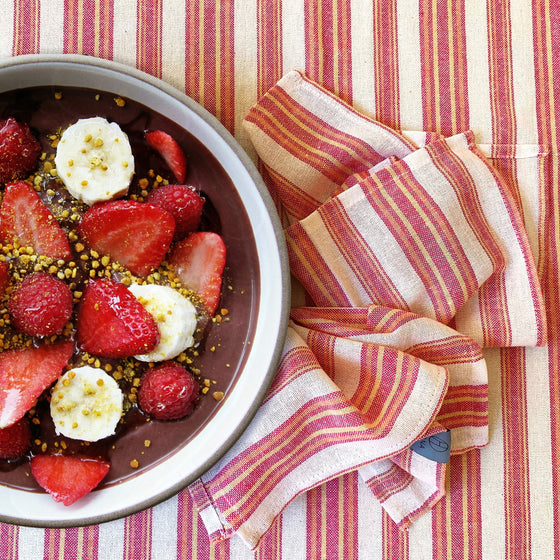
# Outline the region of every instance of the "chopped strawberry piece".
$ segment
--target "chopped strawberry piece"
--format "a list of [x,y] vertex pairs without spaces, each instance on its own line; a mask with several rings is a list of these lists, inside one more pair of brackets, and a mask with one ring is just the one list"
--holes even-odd
[[141,409],[147,414],[161,420],[170,420],[182,418],[192,411],[199,392],[199,386],[192,374],[175,362],[167,362],[148,370],[142,377],[140,390],[138,396]]
[[0,459],[11,460],[17,459],[26,453],[30,447],[31,443],[31,431],[28,417],[24,417],[7,428],[0,429]]
[[160,265],[173,238],[175,225],[173,217],[163,209],[154,205],[127,200],[118,200],[95,205],[86,212],[79,225],[79,232],[90,248],[117,261],[138,276],[147,276]]
[[204,200],[196,191],[193,187],[186,185],[163,185],[152,190],[146,198],[146,202],[160,207],[169,212],[175,220],[175,239],[181,239],[188,234],[197,230],[200,224]]
[[0,353],[0,428],[4,428],[14,423],[24,416],[26,412],[32,408],[42,392],[54,382],[61,374],[63,369],[67,364],[73,352],[73,343],[65,341],[49,345],[43,344],[37,347],[28,347],[23,349],[7,350]]
[[0,299],[3,297],[9,284],[10,280],[9,267],[8,263],[4,261],[0,261]]
[[72,256],[68,240],[65,233],[60,226],[52,213],[45,205],[31,186],[22,181],[7,185],[0,208],[0,243],[7,244],[18,241],[21,246],[32,247],[37,254],[59,259],[69,260]]
[[226,248],[221,236],[215,233],[203,231],[194,233],[178,243],[170,255],[168,261],[171,266],[175,271],[183,286],[196,292],[210,315],[214,314],[219,303],[222,283],[222,276],[226,261]]
[[12,294],[8,303],[8,309],[15,327],[26,335],[42,337],[60,333],[69,320],[72,313],[73,298],[69,287],[61,280],[45,272],[37,272],[26,276],[21,284]]
[[71,505],[97,487],[102,480],[107,474],[110,468],[110,462],[103,460],[86,457],[57,454],[35,455],[30,461],[31,472],[37,483],[53,497],[55,501],[60,502],[67,506]]
[[38,157],[41,151],[41,146],[30,130],[27,124],[18,122],[14,118],[10,118],[0,121],[0,183],[7,183],[24,177],[34,169],[36,165]]
[[78,344],[81,349],[95,355],[110,358],[120,358],[147,353],[153,350],[159,342],[160,336],[156,322],[152,316],[125,285],[109,279],[90,280],[84,291],[79,307],[77,319],[77,332]]
[[184,152],[174,138],[166,132],[159,130],[145,132],[145,138],[148,144],[159,153],[173,173],[179,183],[184,183],[186,177],[187,161]]

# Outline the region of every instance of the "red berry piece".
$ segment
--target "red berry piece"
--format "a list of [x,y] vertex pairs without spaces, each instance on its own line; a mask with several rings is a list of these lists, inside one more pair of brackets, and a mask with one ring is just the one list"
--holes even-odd
[[3,297],[9,284],[10,280],[9,267],[8,263],[4,261],[0,261],[0,299]]
[[11,316],[12,322],[19,331],[30,336],[44,337],[60,333],[69,320],[72,313],[73,298],[69,287],[61,280],[45,272],[36,272],[25,277],[21,284],[12,294],[8,303],[8,310]]
[[141,385],[138,396],[141,409],[147,414],[159,420],[170,420],[182,418],[191,412],[198,396],[199,388],[198,384],[191,373],[175,362],[166,362],[149,370],[142,376]]
[[0,207],[0,242],[5,245],[17,241],[22,247],[32,247],[36,254],[69,261],[72,255],[68,239],[52,213],[41,200],[33,188],[27,183],[21,181],[7,185]]
[[211,232],[195,232],[178,243],[170,255],[168,261],[185,287],[194,291],[199,295],[206,309],[210,315],[214,314],[218,306],[220,298],[223,272],[226,261],[226,248],[222,239],[218,234]]
[[38,157],[41,152],[41,146],[30,130],[26,123],[17,122],[14,118],[11,117],[0,121],[0,183],[7,183],[24,177],[35,169]]
[[145,277],[160,265],[173,238],[175,226],[174,218],[163,209],[154,205],[127,200],[118,200],[95,205],[86,212],[79,225],[79,232],[90,248],[103,255],[107,255],[127,268],[135,275]]
[[197,230],[200,224],[204,200],[196,191],[193,187],[186,185],[163,185],[152,190],[146,198],[146,202],[161,207],[172,215],[175,220],[175,239],[180,239],[184,237],[188,234]]
[[37,483],[53,497],[55,501],[60,502],[67,506],[71,505],[97,487],[109,471],[110,465],[109,461],[78,456],[67,456],[60,454],[35,455],[30,462],[31,472]]
[[42,392],[54,382],[61,374],[73,353],[73,343],[65,341],[47,345],[43,343],[37,347],[32,346],[24,349],[7,350],[0,353],[0,428],[8,427],[24,416],[35,404]]
[[0,429],[0,459],[11,460],[17,459],[26,453],[30,447],[31,443],[31,431],[28,418],[25,417],[8,427]]
[[184,183],[186,177],[187,161],[184,152],[174,138],[166,132],[159,130],[146,132],[145,137],[148,144],[159,153],[173,173],[178,183]]
[[81,349],[95,355],[110,358],[121,358],[151,352],[159,342],[160,334],[155,320],[139,301],[125,285],[109,279],[90,280],[84,291],[78,311],[77,320],[77,334],[78,344]]

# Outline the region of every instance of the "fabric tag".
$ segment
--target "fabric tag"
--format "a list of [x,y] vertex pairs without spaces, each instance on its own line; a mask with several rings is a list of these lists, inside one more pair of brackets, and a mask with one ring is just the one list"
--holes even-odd
[[441,463],[449,463],[451,446],[451,430],[445,431],[419,440],[412,444],[411,449],[420,455],[431,460]]

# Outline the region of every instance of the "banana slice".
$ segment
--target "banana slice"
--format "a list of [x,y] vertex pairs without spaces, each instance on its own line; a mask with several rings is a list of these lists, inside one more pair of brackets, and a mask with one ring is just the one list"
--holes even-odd
[[89,205],[122,196],[127,193],[134,171],[134,160],[130,144],[127,136],[115,122],[109,123],[104,117],[93,117],[79,120],[65,130],[58,144],[55,161],[58,176],[63,182],[71,195]]
[[134,356],[138,360],[147,362],[156,361],[164,361],[175,357],[194,344],[193,335],[197,325],[196,310],[191,301],[172,288],[167,286],[148,284],[144,285],[132,284],[129,288],[130,290],[154,318],[160,332],[160,342],[153,351],[147,354]]
[[117,424],[121,417],[123,409],[123,394],[115,380],[101,369],[88,366],[84,366],[70,370],[58,379],[51,396],[50,410],[57,434],[61,434],[69,438],[93,442],[114,434]]

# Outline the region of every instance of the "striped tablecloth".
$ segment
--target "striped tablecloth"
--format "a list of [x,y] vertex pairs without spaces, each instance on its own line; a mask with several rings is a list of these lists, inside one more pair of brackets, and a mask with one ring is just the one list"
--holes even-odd
[[353,0],[144,0],[97,0],[78,2],[55,0],[0,0],[0,57],[37,53],[82,53],[118,61],[154,75],[182,90],[219,118],[257,162],[257,155],[243,122],[258,99],[294,68],[354,107],[394,130],[428,131],[448,137],[469,130],[506,183],[524,221],[545,300],[549,338],[546,347],[484,349],[488,371],[490,440],[488,446],[451,457],[445,496],[406,530],[399,529],[355,470],[298,495],[283,511],[253,551],[237,536],[212,542],[187,490],[160,505],[127,518],[97,526],[50,531],[0,524],[0,559],[58,558],[127,559],[215,558],[285,560],[312,559],[551,559],[560,557],[558,506],[560,478],[558,450],[560,431],[559,326],[560,223],[557,120],[560,116],[558,68],[560,6],[550,0]]

